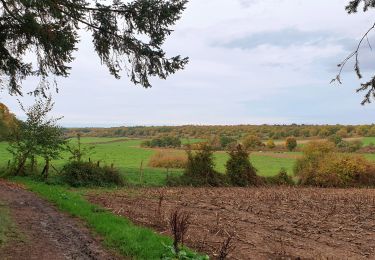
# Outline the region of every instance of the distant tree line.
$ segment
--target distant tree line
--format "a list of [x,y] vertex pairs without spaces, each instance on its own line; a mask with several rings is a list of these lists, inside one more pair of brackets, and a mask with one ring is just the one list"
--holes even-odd
[[166,147],[164,148],[170,147],[177,148],[181,147],[181,141],[179,138],[171,136],[162,136],[164,137],[156,138],[155,138],[151,140],[144,141],[142,144],[143,147],[149,147],[153,148],[158,147]]
[[[209,140],[214,136],[225,137],[239,140],[246,136],[251,135],[256,136],[264,140],[272,139],[277,140],[284,139],[291,136],[298,138],[326,138],[335,135],[339,136],[343,138],[361,136],[375,136],[375,124],[369,125],[299,125],[294,124],[290,125],[248,125],[226,126],[198,126],[194,125],[178,126],[158,126],[146,127],[142,126],[128,127],[104,128],[73,128],[65,130],[67,135],[72,137],[79,133],[83,136],[100,137],[136,137],[140,138],[147,137],[158,137],[164,135],[175,136],[181,138],[203,138]],[[229,140],[222,140],[225,142]]]

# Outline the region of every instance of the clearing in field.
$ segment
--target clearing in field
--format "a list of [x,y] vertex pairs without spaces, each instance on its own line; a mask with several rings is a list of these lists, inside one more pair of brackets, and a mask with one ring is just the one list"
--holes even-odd
[[223,241],[232,235],[235,248],[231,253],[228,259],[281,259],[281,257],[291,257],[291,259],[346,259],[375,258],[375,194],[374,190],[357,189],[281,188],[254,188],[250,189],[234,188],[221,188],[217,189],[209,188],[178,188],[138,189],[123,191],[101,193],[93,190],[88,196],[91,201],[101,205],[115,213],[129,218],[136,223],[154,228],[163,234],[170,234],[167,221],[172,210],[178,208],[191,214],[191,223],[186,240],[187,245],[199,251],[208,253],[212,256],[217,255]]

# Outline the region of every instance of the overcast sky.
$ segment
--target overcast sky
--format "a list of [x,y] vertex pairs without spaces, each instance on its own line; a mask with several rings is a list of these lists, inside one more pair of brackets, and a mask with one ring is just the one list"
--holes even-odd
[[[132,84],[126,76],[119,80],[114,79],[100,62],[93,50],[89,37],[83,35],[70,78],[59,80],[60,93],[55,96],[56,104],[54,114],[64,116],[62,124],[68,126],[168,125],[195,124],[272,124],[277,123],[350,124],[375,123],[375,104],[360,106],[363,94],[356,94],[355,90],[359,83],[351,69],[351,65],[343,76],[344,84],[340,86],[330,85],[330,81],[337,71],[336,65],[349,54],[362,35],[374,22],[372,10],[367,14],[347,15],[344,8],[348,0],[190,0],[183,17],[175,27],[175,31],[166,43],[165,48],[170,56],[178,54],[189,56],[190,62],[185,70],[177,73],[166,80],[153,79],[153,89],[143,89]],[[365,49],[362,56],[365,75],[374,72],[375,65],[374,53]],[[5,102],[19,117],[23,117],[15,97],[9,97],[3,91],[0,95],[0,102]],[[370,41],[375,45],[375,37],[370,37]],[[30,80],[25,85],[32,85],[36,83]]]

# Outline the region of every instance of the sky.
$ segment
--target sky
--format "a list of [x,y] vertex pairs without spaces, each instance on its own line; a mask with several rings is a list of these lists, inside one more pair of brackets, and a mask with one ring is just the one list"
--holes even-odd
[[[342,85],[329,84],[338,72],[337,65],[353,50],[361,37],[374,22],[373,11],[349,16],[345,11],[346,0],[190,0],[182,17],[174,27],[174,31],[163,46],[170,56],[179,55],[188,56],[190,61],[186,68],[166,80],[152,79],[153,88],[146,89],[133,85],[125,74],[120,80],[113,79],[94,52],[89,35],[82,34],[75,61],[71,64],[72,70],[69,78],[58,80],[59,94],[54,94],[55,106],[53,116],[64,116],[60,124],[71,127],[96,126],[172,125],[197,124],[205,125],[252,124],[375,124],[375,104],[360,106],[364,94],[354,92],[361,82],[357,79],[350,63],[344,71]],[[362,51],[361,62],[365,76],[369,77],[375,70],[374,54],[367,45]],[[16,97],[8,96],[3,90],[0,94],[0,101],[6,104],[18,117],[24,118]],[[36,82],[31,79],[24,81],[25,88],[35,86]],[[30,96],[19,100],[27,105],[31,102]],[[368,39],[375,47],[375,34]]]

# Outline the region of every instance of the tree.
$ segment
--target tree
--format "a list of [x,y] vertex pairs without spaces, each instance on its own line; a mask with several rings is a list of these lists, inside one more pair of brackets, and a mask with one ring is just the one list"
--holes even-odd
[[[40,76],[41,82],[31,93],[35,95],[45,95],[50,86],[50,76],[60,77],[68,77],[70,69],[69,65],[74,59],[73,52],[77,50],[79,39],[78,31],[84,29],[91,33],[95,51],[98,55],[102,64],[106,65],[112,75],[116,78],[120,78],[120,72],[126,69],[132,82],[146,88],[151,87],[149,77],[156,76],[165,79],[171,74],[184,68],[189,59],[178,56],[167,58],[162,46],[166,39],[172,32],[171,27],[179,20],[188,0],[135,0],[131,1],[113,0],[110,5],[107,1],[69,0],[37,1],[11,0],[0,0],[0,75],[8,80],[0,80],[0,87],[7,88],[10,94],[23,95],[21,83],[28,76]],[[36,62],[32,63],[28,62],[32,53]]]
[[230,179],[232,185],[245,187],[251,185],[256,185],[258,181],[257,174],[255,173],[258,171],[254,168],[249,159],[249,153],[244,149],[242,145],[238,144],[236,148],[228,153],[230,157],[226,164],[226,172]]
[[16,118],[15,117],[4,104],[0,103],[0,141],[7,140],[8,140],[10,136],[9,136],[13,128],[13,131],[17,126],[18,122]]
[[[375,29],[375,22],[364,34],[357,45],[354,51],[347,56],[339,65],[338,63],[339,71],[336,77],[331,82],[337,82],[340,84],[342,84],[341,76],[344,69],[348,62],[354,59],[354,69],[356,74],[359,79],[363,78],[360,65],[359,53],[360,55],[361,48],[364,44],[368,44],[370,48],[372,48],[369,41],[368,37],[371,32]],[[371,79],[364,83],[361,83],[359,88],[357,88],[357,92],[364,92],[366,93],[363,100],[360,104],[364,105],[371,102],[371,100],[375,98],[375,74]],[[350,14],[357,13],[360,8],[361,3],[363,3],[363,12],[367,12],[371,8],[375,8],[375,0],[352,0],[346,7],[346,11]]]
[[28,159],[31,161],[31,169],[34,170],[34,166],[35,161],[38,156],[42,157],[45,161],[45,165],[43,169],[42,175],[48,177],[50,162],[53,159],[58,159],[61,150],[63,149],[64,141],[62,129],[55,124],[60,118],[47,118],[48,114],[54,107],[50,96],[47,100],[40,99],[32,106],[26,109],[21,104],[21,106],[27,117],[26,121],[20,123],[20,125],[13,134],[8,150],[13,155],[15,164],[14,174],[16,175],[25,174],[25,166]]
[[291,151],[295,150],[295,149],[297,146],[297,140],[293,137],[288,137],[286,140],[286,141],[285,145],[288,150]]
[[215,166],[213,153],[211,147],[207,145],[204,145],[201,150],[194,153],[188,150],[188,159],[184,173],[182,177],[183,181],[185,185],[202,186],[218,186],[222,185],[222,181],[220,177],[220,174],[215,171]]

